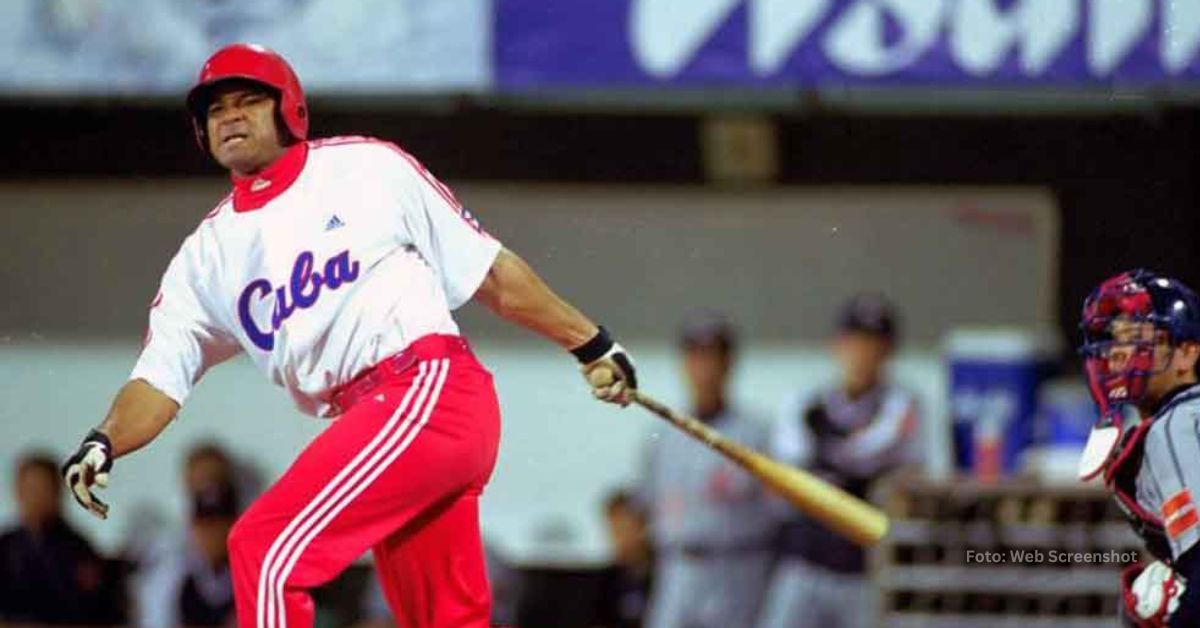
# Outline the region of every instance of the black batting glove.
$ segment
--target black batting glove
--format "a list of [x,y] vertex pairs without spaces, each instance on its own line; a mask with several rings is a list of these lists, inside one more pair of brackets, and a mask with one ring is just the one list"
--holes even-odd
[[623,347],[612,339],[605,328],[600,327],[595,337],[571,351],[582,365],[581,369],[591,388],[595,397],[606,402],[627,406],[632,400],[633,393],[637,388],[636,372],[633,361]]
[[101,519],[107,518],[108,506],[91,492],[93,486],[102,488],[107,485],[109,472],[112,467],[112,446],[108,437],[97,430],[92,429],[77,450],[62,466],[62,474],[65,482],[75,500],[84,508]]

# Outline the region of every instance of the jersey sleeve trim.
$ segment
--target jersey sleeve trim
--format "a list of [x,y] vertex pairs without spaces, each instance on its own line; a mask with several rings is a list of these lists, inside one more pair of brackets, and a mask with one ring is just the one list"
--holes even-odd
[[1165,517],[1169,517],[1182,509],[1186,506],[1190,504],[1192,500],[1190,490],[1183,489],[1163,502],[1163,513]]
[[126,381],[142,381],[169,398],[182,408],[189,395],[189,391],[185,391],[182,387],[169,385],[159,378],[154,378],[154,373],[147,369],[139,367],[135,367]]
[[1183,489],[1164,502],[1163,509],[1163,517],[1168,535],[1173,539],[1177,539],[1200,523],[1200,517],[1197,512],[1189,490]]

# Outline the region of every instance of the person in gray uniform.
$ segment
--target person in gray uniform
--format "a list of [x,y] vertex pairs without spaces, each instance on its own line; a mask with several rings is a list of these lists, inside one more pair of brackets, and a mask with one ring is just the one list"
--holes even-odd
[[[897,325],[892,306],[879,295],[859,295],[849,300],[841,310],[831,351],[840,368],[840,380],[810,396],[798,395],[786,404],[774,428],[770,452],[779,460],[806,469],[860,498],[866,498],[874,481],[914,459],[918,411],[914,396],[887,381],[884,370],[896,344]],[[788,518],[781,524],[777,541],[778,560],[758,628],[859,628],[875,624],[874,598],[866,574],[866,554],[860,547],[792,509]]]
[[1154,628],[1165,627],[1200,626],[1200,517],[1193,497],[1200,492],[1200,387],[1196,373],[1200,349],[1200,297],[1180,281],[1143,270],[1130,270],[1103,282],[1085,301],[1081,324],[1085,342],[1081,347],[1088,384],[1099,413],[1080,460],[1079,475],[1084,481],[1100,475],[1155,561],[1131,565],[1121,575],[1121,618],[1124,625]]
[[[769,571],[772,511],[763,486],[748,474],[697,441],[667,426],[655,432],[647,447],[646,468],[638,493],[647,505],[657,558],[654,589],[645,625],[649,628],[729,628],[753,626]],[[736,336],[728,319],[713,313],[697,313],[685,320],[680,339],[684,371],[693,415],[739,442],[758,448],[765,446],[770,430],[765,423],[755,420],[730,404],[728,385],[736,354]]]

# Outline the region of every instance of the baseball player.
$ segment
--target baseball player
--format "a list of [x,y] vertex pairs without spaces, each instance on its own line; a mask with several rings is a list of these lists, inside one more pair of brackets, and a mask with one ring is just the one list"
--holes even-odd
[[[798,395],[782,409],[770,447],[777,459],[805,468],[858,497],[865,498],[874,480],[912,459],[918,411],[913,395],[887,381],[884,370],[896,343],[897,323],[891,305],[879,296],[860,295],[848,300],[840,313],[832,349],[841,371],[841,381],[808,397]],[[759,628],[864,628],[875,623],[863,549],[814,521],[789,509],[792,517],[783,524],[779,538],[780,557],[766,600]]]
[[1180,281],[1143,270],[1133,270],[1115,276],[1102,283],[1085,301],[1081,320],[1084,342],[1081,348],[1089,387],[1100,414],[1086,444],[1078,472],[1084,481],[1100,475],[1156,562],[1128,567],[1122,574],[1122,617],[1127,625],[1150,627],[1200,626],[1200,556],[1196,548],[1200,535],[1200,522],[1192,490],[1200,491],[1200,392],[1196,371],[1200,350],[1200,298]]
[[[657,561],[652,598],[645,625],[649,628],[713,628],[750,627],[754,622],[768,577],[773,519],[762,485],[728,460],[708,450],[684,433],[670,429],[657,433],[648,448],[640,496],[648,505]],[[684,368],[694,415],[732,438],[758,449],[766,446],[769,427],[730,405],[727,388],[736,352],[736,339],[729,321],[711,313],[699,313],[685,322],[680,339]]]
[[260,46],[237,44],[220,49],[206,62],[186,100],[200,145],[231,173],[233,189],[185,240],[168,267],[151,305],[145,345],[128,381],[117,394],[108,415],[63,465],[64,478],[80,505],[103,519],[109,509],[91,490],[106,485],[115,460],[146,445],[166,427],[206,371],[242,351],[306,413],[337,418],[301,452],[289,469],[236,521],[228,540],[240,627],[312,626],[314,609],[308,590],[328,581],[370,548],[398,622],[409,628],[487,625],[490,604],[478,523],[478,499],[494,465],[499,437],[499,411],[491,375],[474,357],[450,313],[473,297],[501,316],[545,336],[575,354],[597,398],[626,405],[636,384],[632,361],[608,333],[554,294],[518,256],[502,247],[415,158],[393,144],[361,136],[308,140],[308,112],[299,80],[283,57]]

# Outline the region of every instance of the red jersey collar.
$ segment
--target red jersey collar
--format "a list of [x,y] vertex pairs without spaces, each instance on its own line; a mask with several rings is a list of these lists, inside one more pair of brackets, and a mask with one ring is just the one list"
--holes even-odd
[[257,174],[244,177],[230,174],[233,184],[233,207],[236,212],[246,212],[259,209],[288,189],[293,182],[297,179],[305,164],[309,149],[307,141],[301,141],[288,148],[280,158]]

